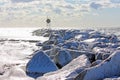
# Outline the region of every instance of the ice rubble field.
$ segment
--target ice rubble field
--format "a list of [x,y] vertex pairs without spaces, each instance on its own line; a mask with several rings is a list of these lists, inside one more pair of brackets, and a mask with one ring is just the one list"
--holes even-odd
[[[81,30],[72,30],[74,29],[68,30],[64,29],[54,30],[43,29],[37,30],[34,31],[33,34],[40,37],[40,38],[36,38],[24,36],[24,38],[14,38],[14,39],[18,41],[10,41],[9,39],[13,39],[13,36],[12,37],[7,36],[3,37],[3,34],[0,38],[1,39],[0,44],[0,80],[119,80],[120,78],[120,41],[119,36],[120,38],[119,28],[115,29],[90,30],[92,29],[86,30],[87,29]],[[40,42],[35,43],[27,41],[22,41],[23,39],[28,40],[30,39],[35,40],[39,40],[40,39]],[[10,37],[7,40],[6,38]],[[49,39],[45,39],[48,38],[49,36]],[[39,36],[44,36],[42,37]]]

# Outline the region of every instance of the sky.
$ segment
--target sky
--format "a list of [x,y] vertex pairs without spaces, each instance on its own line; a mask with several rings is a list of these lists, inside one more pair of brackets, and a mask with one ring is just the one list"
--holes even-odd
[[25,27],[29,27],[33,28],[35,27],[46,28],[46,22],[47,15],[51,20],[51,27],[66,27],[70,28],[89,27],[120,27],[120,21],[119,23],[120,15],[120,0],[0,0],[0,28],[3,27],[3,28],[6,27],[20,27],[24,28]]

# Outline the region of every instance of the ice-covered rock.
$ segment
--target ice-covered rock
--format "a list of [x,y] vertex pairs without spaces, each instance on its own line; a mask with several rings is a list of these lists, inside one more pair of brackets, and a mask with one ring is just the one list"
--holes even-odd
[[68,51],[64,50],[60,50],[56,55],[54,59],[55,63],[61,66],[62,67],[69,63],[72,59],[72,57]]
[[41,77],[37,78],[37,80],[73,80],[80,72],[84,70],[84,68],[89,67],[91,65],[89,60],[88,59],[86,55],[82,55],[74,59],[68,64],[61,69],[53,72],[48,73]]
[[79,34],[75,36],[75,39],[80,40],[80,41],[85,40],[89,38],[89,33],[87,32],[80,32]]
[[62,39],[62,38],[61,34],[57,33],[52,33],[49,39],[51,40],[52,38],[52,40],[55,39]]
[[36,43],[36,46],[40,46],[44,45],[40,42]]
[[8,79],[11,80],[34,80],[34,79],[27,76],[25,72],[25,70],[24,72],[21,68],[15,67],[13,67],[10,72]]
[[10,72],[10,76],[11,76],[14,77],[12,76],[17,77],[26,77],[26,75],[25,71],[18,67],[12,67]]
[[110,78],[106,78],[102,80],[120,80],[120,77],[118,76],[114,76]]
[[90,65],[92,66],[90,67],[95,66],[101,63],[103,61],[101,60],[97,60],[95,61]]
[[83,40],[83,42],[88,43],[92,43],[96,41],[96,38],[88,38],[90,39]]
[[48,50],[43,51],[46,53],[44,54],[46,54],[53,60],[55,56],[58,52],[58,51],[62,50],[57,46],[53,46],[53,48]]
[[90,38],[101,38],[103,36],[100,32],[96,31],[93,31],[89,33],[90,35],[89,39]]
[[119,41],[116,35],[112,34],[111,35],[110,34],[108,38],[110,42],[115,43]]
[[109,39],[105,38],[101,37],[103,38],[98,38],[97,37],[96,42],[102,43],[100,42],[104,43],[108,43],[109,41]]
[[53,48],[53,46],[51,45],[43,45],[42,48],[42,50],[48,50]]
[[93,49],[95,47],[105,48],[109,46],[108,44],[101,42],[94,42],[92,48]]
[[39,36],[49,37],[50,36],[50,32],[54,32],[54,30],[46,29],[37,29],[39,30],[34,30],[32,33],[32,35]]
[[78,42],[74,40],[70,40],[66,41],[63,45],[62,44],[63,48],[71,49],[76,49],[74,50],[78,49],[79,45],[79,42]]
[[75,35],[71,30],[67,30],[69,31],[66,31],[64,37],[63,38],[64,40],[68,40],[72,38],[74,38]]
[[45,33],[41,36],[45,37],[49,37],[50,35],[50,33]]
[[67,52],[68,50],[73,59],[77,58],[79,56],[84,54],[80,51],[76,50],[67,49]]
[[94,66],[95,67],[88,68],[86,69],[77,76],[75,80],[102,80],[102,79],[114,76],[119,76],[120,74],[120,63],[119,65],[120,61],[120,51],[115,51],[111,56],[98,65]]
[[94,49],[93,47],[93,52],[95,55],[95,59],[98,60],[104,60],[110,56],[115,50],[114,48],[105,48],[95,47]]
[[116,48],[120,47],[120,43],[118,42],[116,43],[110,43],[108,44],[110,48]]
[[5,66],[3,63],[0,63],[0,75],[3,75],[5,71],[5,68],[4,70]]
[[91,62],[95,61],[95,56],[92,52],[88,51],[76,50],[67,49],[67,51],[69,51],[73,59],[74,59],[81,55],[85,54]]
[[30,76],[27,76],[24,70],[23,70],[19,67],[11,66],[13,67],[11,67],[7,69],[6,70],[3,75],[0,75],[0,80],[33,80],[35,79],[28,77]]
[[57,70],[58,69],[54,62],[42,51],[37,51],[39,52],[36,52],[32,59],[28,62],[26,69],[27,74],[30,76],[35,78],[44,74],[45,73]]

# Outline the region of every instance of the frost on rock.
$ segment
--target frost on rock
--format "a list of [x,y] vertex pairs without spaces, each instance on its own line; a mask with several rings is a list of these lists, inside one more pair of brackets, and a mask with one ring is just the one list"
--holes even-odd
[[89,67],[91,65],[89,60],[88,59],[86,55],[82,55],[74,59],[68,64],[61,69],[53,72],[48,73],[41,77],[37,78],[37,80],[67,80],[74,79],[80,72],[84,70],[84,68]]
[[52,63],[52,61],[43,51],[40,51],[36,52],[36,53],[33,57],[28,63],[26,69],[28,75],[35,78],[39,76],[41,76],[45,73],[53,71],[56,71],[57,69],[57,67],[53,61]]
[[95,47],[94,49],[93,47],[93,52],[95,55],[95,59],[98,60],[104,60],[110,56],[115,50],[114,48],[105,48]]
[[62,50],[58,52],[55,57],[55,62],[61,66],[61,67],[64,66],[69,63],[72,59],[72,57],[68,51]]
[[34,80],[34,79],[27,76],[25,72],[25,71],[18,67],[11,67],[11,68],[6,70],[3,75],[0,75],[0,80]]
[[65,41],[63,45],[62,44],[63,48],[69,49],[73,49],[77,50],[79,46],[79,42],[72,40],[69,40]]
[[112,76],[114,77],[102,79],[105,80],[120,80],[120,77],[116,76]]
[[105,78],[116,76],[119,76],[120,74],[120,63],[119,65],[120,61],[120,51],[116,51],[111,55],[110,56],[110,57],[105,60],[100,64],[90,68],[86,69],[77,76],[75,80],[101,80]]
[[69,31],[66,31],[64,36],[63,39],[66,40],[73,38],[74,38],[75,35],[74,34],[72,31],[68,30]]

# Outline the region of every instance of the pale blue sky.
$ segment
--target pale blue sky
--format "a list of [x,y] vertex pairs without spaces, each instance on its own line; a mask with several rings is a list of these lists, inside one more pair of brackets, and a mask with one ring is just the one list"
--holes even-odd
[[45,22],[47,14],[50,17],[52,21],[51,26],[54,27],[65,27],[78,28],[82,26],[83,27],[120,27],[120,21],[119,23],[120,17],[120,0],[0,0],[0,27],[46,27],[46,23]]

